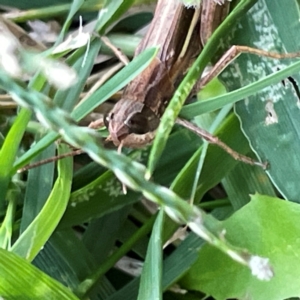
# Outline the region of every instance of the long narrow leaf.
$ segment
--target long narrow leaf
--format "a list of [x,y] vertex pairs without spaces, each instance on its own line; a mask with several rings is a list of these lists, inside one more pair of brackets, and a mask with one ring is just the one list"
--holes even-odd
[[54,299],[79,300],[76,296],[70,292],[70,290],[41,271],[26,261],[25,259],[21,258],[13,253],[0,249],[0,293],[2,298],[7,299],[21,299],[25,300],[40,299]]
[[147,254],[144,265],[141,277],[140,287],[138,296],[138,300],[148,299],[151,300],[157,300],[162,299],[162,249],[163,245],[162,238],[164,212],[165,211],[161,210],[158,215],[155,223],[153,229],[148,248]]
[[[51,235],[59,222],[64,212],[68,202],[71,188],[72,168],[72,162],[71,158],[66,158],[59,161],[58,168],[58,177],[51,193],[45,205],[39,214],[35,219],[20,236],[11,249],[11,251],[30,261],[35,257]],[[61,145],[62,150],[61,154],[68,152],[68,147],[65,145]]]

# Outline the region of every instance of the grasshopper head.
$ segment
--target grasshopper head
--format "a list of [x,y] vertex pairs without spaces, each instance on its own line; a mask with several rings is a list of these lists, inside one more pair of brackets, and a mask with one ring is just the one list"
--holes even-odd
[[140,102],[126,99],[121,99],[115,106],[109,114],[105,117],[105,122],[110,134],[109,139],[118,147],[121,143],[125,146],[134,147],[132,148],[142,147],[151,142],[154,136],[153,132],[157,127],[159,123],[159,119],[152,110]]

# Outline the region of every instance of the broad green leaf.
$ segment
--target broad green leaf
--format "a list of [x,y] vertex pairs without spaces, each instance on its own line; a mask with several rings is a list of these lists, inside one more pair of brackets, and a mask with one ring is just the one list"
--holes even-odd
[[251,202],[245,206],[220,225],[220,229],[225,230],[225,237],[233,243],[245,249],[249,249],[252,253],[269,259],[271,265],[275,276],[269,281],[262,281],[255,278],[247,268],[231,260],[222,253],[208,245],[206,245],[200,250],[199,257],[197,262],[186,275],[182,282],[184,288],[202,291],[218,300],[226,299],[230,298],[263,300],[267,299],[278,300],[299,296],[300,292],[300,287],[298,283],[298,279],[300,275],[299,256],[299,249],[300,245],[299,234],[300,226],[299,222],[300,214],[300,208],[298,204],[271,197],[257,194],[251,197]]
[[[274,84],[250,97],[236,103],[236,111],[241,121],[243,131],[248,138],[253,149],[261,160],[269,162],[268,175],[273,183],[285,198],[290,200],[300,202],[299,175],[300,158],[298,154],[300,150],[299,135],[300,121],[298,113],[299,109],[299,98],[298,87],[286,78],[282,83]],[[261,0],[249,13],[249,18],[243,19],[241,25],[234,33],[234,38],[230,43],[250,45],[270,51],[282,52],[286,51],[290,52],[299,51],[300,47],[299,39],[295,38],[300,30],[299,20],[299,2],[284,0],[274,5],[274,0]],[[287,60],[281,61],[249,55],[241,55],[223,75],[226,80],[226,84],[230,90],[243,86],[279,69],[283,69],[291,61]],[[264,26],[257,26],[257,23],[260,18],[264,18]],[[300,79],[298,75],[292,75],[295,83]],[[237,68],[240,76],[235,76]]]

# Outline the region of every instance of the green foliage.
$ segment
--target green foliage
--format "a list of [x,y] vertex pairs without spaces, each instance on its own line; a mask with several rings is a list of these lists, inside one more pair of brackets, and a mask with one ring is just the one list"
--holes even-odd
[[[300,274],[297,264],[298,250],[299,156],[298,112],[299,104],[296,72],[300,71],[300,63],[296,60],[280,61],[243,54],[226,68],[220,76],[223,86],[217,80],[210,84],[199,95],[200,100],[190,104],[183,105],[193,85],[206,66],[231,44],[242,44],[280,52],[298,50],[298,3],[283,0],[278,4],[271,0],[240,0],[231,14],[213,35],[180,85],[162,119],[153,147],[135,150],[123,149],[123,154],[107,148],[103,141],[108,132],[76,125],[83,119],[122,89],[150,63],[156,52],[156,48],[147,49],[112,76],[105,77],[112,69],[114,60],[97,65],[98,52],[112,55],[98,36],[80,32],[61,52],[51,53],[68,35],[78,13],[93,12],[82,16],[85,21],[92,19],[92,31],[106,35],[127,54],[131,55],[140,37],[127,32],[114,32],[114,28],[129,10],[131,17],[123,19],[121,28],[139,28],[144,7],[130,11],[134,1],[126,0],[94,2],[78,0],[68,4],[43,3],[48,6],[5,16],[17,21],[44,18],[46,10],[49,16],[63,16],[65,19],[54,46],[41,55],[19,45],[17,58],[21,67],[30,66],[28,86],[23,77],[16,78],[5,68],[0,69],[0,84],[3,93],[7,91],[20,107],[4,110],[6,103],[0,99],[0,136],[1,140],[0,161],[0,212],[1,216],[0,239],[0,295],[6,299],[160,299],[171,297],[180,299],[178,287],[186,290],[185,299],[201,298],[204,294],[211,295],[216,299],[237,298],[266,299],[280,299],[299,296],[300,292],[296,281]],[[240,153],[270,164],[268,170],[236,161],[223,150],[202,140],[193,133],[174,124],[178,115],[188,119],[212,132],[228,145]],[[59,144],[58,138],[89,154],[76,158],[64,158],[56,164],[52,162],[19,174],[17,170],[31,163],[70,151],[68,145]],[[77,72],[77,83],[63,90],[52,84],[51,71],[63,82],[68,80],[62,64],[63,60]],[[89,82],[97,68],[104,72],[100,74],[105,82],[93,92],[89,94]],[[127,256],[137,259],[137,267],[133,268],[134,261],[127,262],[126,274],[114,265],[120,260],[124,263]],[[253,258],[258,258],[262,266],[257,270],[253,264]],[[177,231],[182,224],[188,225],[191,231]],[[152,202],[152,210],[146,209],[145,199]],[[173,244],[163,251],[163,246],[167,241]],[[83,94],[86,98],[78,104],[78,100]],[[279,81],[293,75],[291,80]],[[99,6],[105,9],[98,14]],[[175,239],[186,235],[185,240]]]
[[254,277],[248,269],[235,262],[216,249],[208,245],[203,246],[199,253],[199,257],[186,276],[181,281],[183,288],[203,291],[217,299],[237,298],[242,299],[248,297],[255,299],[272,299],[277,300],[284,299],[298,295],[300,292],[297,280],[300,270],[298,266],[298,255],[299,241],[298,237],[299,227],[298,221],[300,213],[300,209],[298,204],[266,196],[257,195],[251,196],[251,202],[246,205],[241,209],[226,220],[222,222],[222,227],[226,232],[226,237],[235,244],[246,249],[250,249],[252,253],[268,257],[272,265],[275,276],[268,282],[261,281]]

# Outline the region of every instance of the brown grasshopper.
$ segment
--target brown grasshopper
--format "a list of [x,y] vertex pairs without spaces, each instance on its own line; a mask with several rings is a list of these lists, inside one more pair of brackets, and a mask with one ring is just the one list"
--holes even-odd
[[[151,143],[154,138],[161,117],[173,94],[189,68],[201,51],[206,42],[212,33],[220,24],[229,12],[229,2],[209,0],[202,0],[199,8],[194,9],[185,7],[180,1],[158,0],[154,16],[147,33],[135,51],[136,56],[148,47],[158,46],[159,50],[156,56],[147,68],[130,83],[125,90],[121,99],[105,118],[104,122],[109,131],[108,141],[112,141],[117,146],[127,146],[133,148],[139,148]],[[245,52],[279,59],[300,57],[300,53],[292,53],[282,54],[269,52],[244,46],[232,46],[222,57],[214,67],[209,75],[199,80],[194,91],[203,87],[211,78],[216,76],[223,69],[240,53]],[[255,164],[265,167],[266,165],[255,161],[234,151],[216,137],[185,120],[178,119],[177,123],[191,130],[211,143],[217,144],[233,157],[246,163]],[[46,162],[39,162],[21,169],[23,171]],[[82,150],[77,150],[64,156],[78,155]],[[95,124],[104,123],[95,121]],[[92,123],[89,127],[95,127]],[[51,158],[47,162],[55,160]]]
[[148,67],[127,86],[122,98],[115,106],[106,118],[105,122],[110,134],[109,138],[116,146],[121,145],[136,148],[145,146],[153,140],[155,131],[159,124],[160,119],[167,105],[178,85],[192,63],[202,50],[202,46],[206,41],[210,35],[225,17],[228,11],[228,3],[220,5],[211,0],[202,0],[201,7],[197,9],[188,9],[179,1],[159,0],[155,12],[153,20],[147,33],[141,42],[136,51],[135,55],[137,55],[148,47],[159,46],[159,50],[156,56]]
[[[156,9],[153,20],[147,33],[136,50],[136,55],[148,47],[159,46],[159,51],[149,67],[134,79],[126,88],[121,99],[107,116],[105,123],[111,135],[107,138],[117,146],[127,146],[133,148],[142,147],[152,142],[161,117],[173,94],[190,66],[201,51],[206,42],[213,32],[220,24],[228,13],[229,1],[222,1],[202,0],[200,8],[194,9],[188,9],[179,1],[159,0]],[[289,53],[285,54],[273,53],[245,46],[232,46],[222,57],[207,76],[199,80],[194,89],[195,92],[200,89],[209,81],[218,74],[237,56],[242,53],[247,53],[279,59],[300,57],[300,53]],[[217,144],[236,159],[252,164],[266,165],[254,161],[237,153],[213,136],[185,120],[177,119],[177,123],[188,128],[211,143]]]

